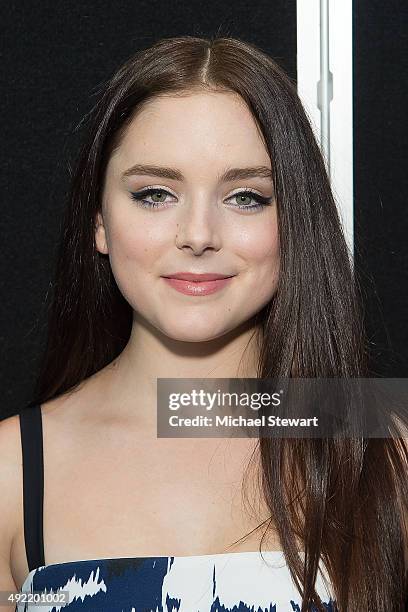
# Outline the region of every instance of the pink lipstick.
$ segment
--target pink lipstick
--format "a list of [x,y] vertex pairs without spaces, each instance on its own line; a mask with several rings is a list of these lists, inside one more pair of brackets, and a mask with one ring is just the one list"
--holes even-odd
[[165,282],[181,293],[188,295],[199,296],[208,295],[216,292],[225,287],[230,282],[234,275],[229,276],[221,274],[211,273],[200,274],[190,273],[184,273],[180,272],[167,276],[163,276]]

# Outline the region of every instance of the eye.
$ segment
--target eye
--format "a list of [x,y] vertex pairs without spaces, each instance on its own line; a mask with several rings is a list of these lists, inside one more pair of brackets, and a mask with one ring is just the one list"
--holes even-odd
[[[156,209],[161,207],[161,205],[166,203],[166,197],[174,195],[162,188],[155,188],[151,187],[135,192],[130,192],[131,198],[139,204],[142,208]],[[267,197],[261,195],[251,190],[247,189],[234,194],[227,200],[237,199],[236,207],[242,210],[248,210],[252,211],[261,209],[270,204],[273,200],[273,196]],[[247,200],[255,202],[255,204],[249,204]],[[153,200],[147,200],[146,197],[151,197]]]
[[[235,207],[245,210],[256,210],[261,209],[268,205],[273,201],[273,197],[266,197],[259,194],[251,190],[246,190],[235,193],[229,199],[236,198],[238,203]],[[251,200],[257,202],[254,204],[249,204],[245,203],[245,199],[247,202]]]
[[[168,195],[172,195],[167,191],[161,188],[149,188],[134,192],[130,192],[131,198],[135,201],[141,206],[145,208],[159,208],[161,204],[165,203],[165,197]],[[144,199],[149,196],[158,198],[158,199],[151,201]]]

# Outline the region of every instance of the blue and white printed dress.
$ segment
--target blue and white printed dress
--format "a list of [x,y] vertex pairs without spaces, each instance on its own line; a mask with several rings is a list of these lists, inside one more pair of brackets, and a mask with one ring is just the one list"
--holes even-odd
[[[72,612],[234,612],[301,612],[301,597],[294,584],[280,551],[247,552],[195,556],[130,558],[89,560],[52,564],[30,570],[20,592],[50,592],[69,591],[68,603],[61,606],[50,605],[20,604],[16,607],[17,612],[58,612],[63,609]],[[319,571],[316,587],[327,612],[336,612],[330,593],[330,584],[324,572],[329,588],[325,586],[323,578]]]

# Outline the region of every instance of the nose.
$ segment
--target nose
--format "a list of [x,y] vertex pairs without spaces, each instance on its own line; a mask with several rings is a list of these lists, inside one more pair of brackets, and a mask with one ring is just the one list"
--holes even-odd
[[177,224],[176,245],[179,249],[192,251],[194,255],[200,255],[207,249],[218,251],[221,247],[221,240],[220,231],[221,225],[217,208],[213,202],[195,200],[194,202],[187,204],[181,213]]

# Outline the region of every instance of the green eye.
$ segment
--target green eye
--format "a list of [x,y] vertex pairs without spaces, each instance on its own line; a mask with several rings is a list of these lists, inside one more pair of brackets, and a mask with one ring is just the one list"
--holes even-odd
[[[163,191],[158,191],[154,193],[153,192],[152,197],[153,201],[158,202],[162,202],[165,200],[161,199],[164,197],[165,199],[166,193]],[[157,197],[160,198],[156,200],[153,198]]]
[[[256,210],[261,209],[268,205],[273,201],[273,197],[265,197],[261,195],[251,191],[246,190],[235,194],[231,197],[237,199],[237,207],[244,210]],[[256,204],[245,203],[245,200],[250,202],[251,200],[256,202]]]
[[[236,198],[236,207],[242,210],[255,211],[263,208],[268,205],[273,201],[273,197],[266,197],[249,190],[245,190],[237,193],[230,197],[229,200]],[[135,192],[130,192],[131,198],[143,207],[152,209],[160,207],[160,204],[166,203],[166,197],[172,195],[167,190],[156,188],[150,188]],[[255,204],[250,204],[251,200],[255,202]],[[151,200],[147,200],[146,197],[151,197]]]
[[[136,192],[131,192],[130,194],[132,199],[137,202],[143,207],[148,208],[158,208],[160,204],[165,203],[165,199],[167,195],[173,195],[163,189],[154,188],[150,188]],[[147,200],[143,198],[151,196],[152,201]]]

